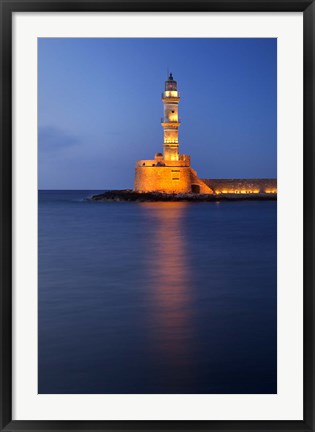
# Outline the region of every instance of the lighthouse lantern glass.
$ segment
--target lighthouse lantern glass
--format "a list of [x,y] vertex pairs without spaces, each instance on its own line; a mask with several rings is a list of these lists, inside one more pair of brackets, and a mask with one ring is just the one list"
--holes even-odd
[[177,89],[177,82],[175,81],[166,81],[165,84],[165,91],[173,91],[171,90],[176,91]]

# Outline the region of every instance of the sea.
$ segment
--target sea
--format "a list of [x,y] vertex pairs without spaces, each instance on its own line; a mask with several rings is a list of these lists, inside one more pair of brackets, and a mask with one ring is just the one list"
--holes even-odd
[[277,201],[168,202],[164,203],[94,202],[87,198],[104,191],[52,191],[38,191],[38,260],[39,264],[38,309],[38,393],[46,394],[277,394]]

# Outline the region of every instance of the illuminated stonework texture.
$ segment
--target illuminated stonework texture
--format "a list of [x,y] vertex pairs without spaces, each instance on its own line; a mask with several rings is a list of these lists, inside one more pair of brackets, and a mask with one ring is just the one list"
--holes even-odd
[[180,100],[180,94],[177,88],[177,83],[173,78],[172,72],[170,74],[167,81],[165,81],[165,88],[162,94],[162,100],[164,107],[164,115],[161,119],[161,123],[164,132],[163,153],[156,153],[154,159],[150,160],[140,160],[136,161],[135,174],[134,190],[138,192],[190,193],[213,194],[243,194],[266,194],[273,195],[277,194],[277,183],[276,179],[202,179],[198,178],[196,171],[190,167],[190,155],[179,154],[179,146],[178,131],[180,124],[180,120],[178,112],[178,108]]
[[268,194],[273,195],[277,194],[277,179],[202,179],[216,194]]

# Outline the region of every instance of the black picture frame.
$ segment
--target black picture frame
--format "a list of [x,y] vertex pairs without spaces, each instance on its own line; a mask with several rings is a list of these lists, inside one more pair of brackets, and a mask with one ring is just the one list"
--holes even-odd
[[[0,150],[1,172],[0,186],[1,236],[0,266],[1,284],[0,289],[1,309],[0,328],[1,361],[0,384],[0,402],[1,406],[0,423],[2,431],[118,431],[133,431],[137,430],[148,431],[190,431],[197,430],[220,431],[315,431],[314,416],[314,321],[314,178],[314,149],[315,127],[314,115],[315,31],[315,9],[314,0],[209,0],[151,1],[75,0],[71,1],[23,0],[0,0],[1,38],[1,83]],[[121,12],[138,11],[155,12],[187,11],[246,12],[303,12],[304,40],[303,46],[304,62],[304,147],[303,151],[304,171],[304,186],[303,190],[304,206],[304,264],[303,268],[304,278],[304,337],[304,421],[298,421],[12,421],[12,13],[17,12],[76,12],[86,12],[110,11]]]

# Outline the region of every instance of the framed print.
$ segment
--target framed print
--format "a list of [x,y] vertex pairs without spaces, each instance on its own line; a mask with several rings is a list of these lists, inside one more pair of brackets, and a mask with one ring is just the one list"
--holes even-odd
[[313,253],[314,7],[313,1],[177,2],[38,2],[1,1],[2,44],[1,227],[1,430],[174,430],[313,431]]

